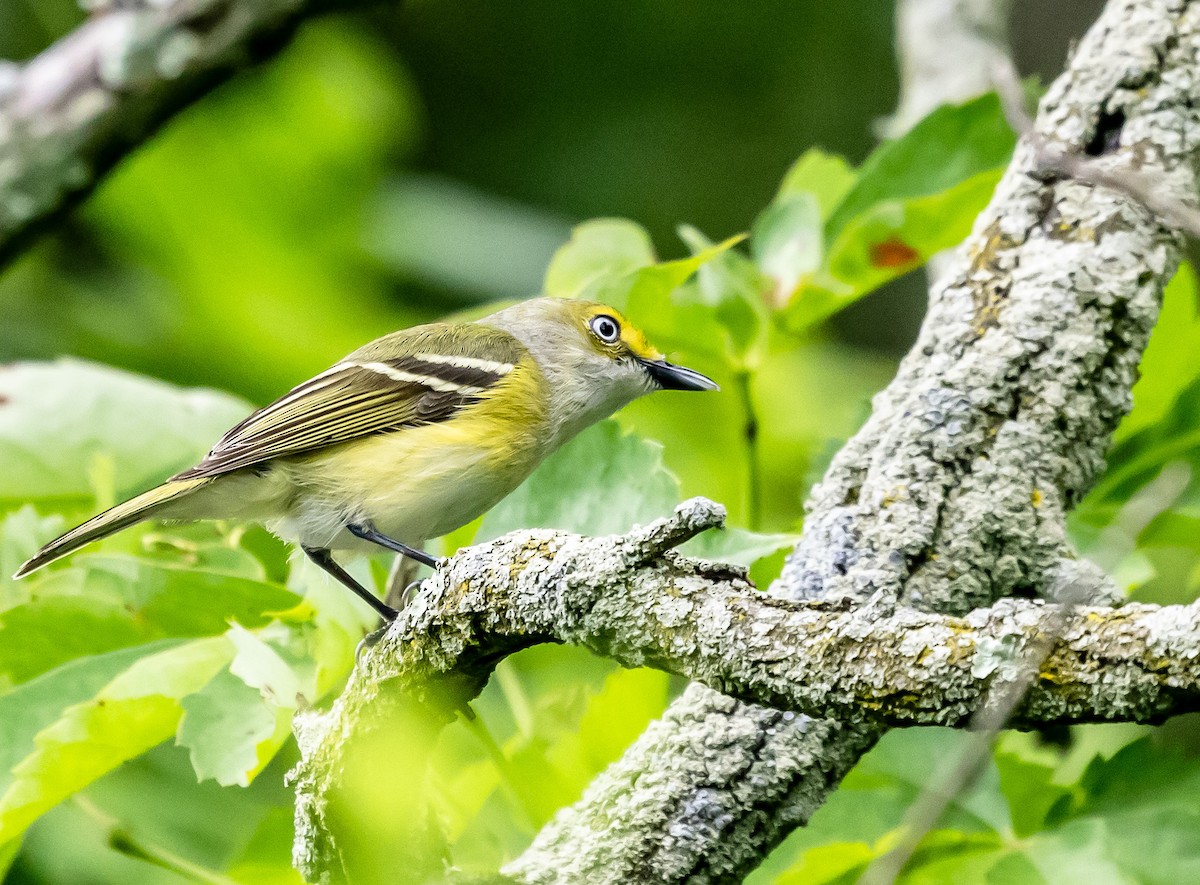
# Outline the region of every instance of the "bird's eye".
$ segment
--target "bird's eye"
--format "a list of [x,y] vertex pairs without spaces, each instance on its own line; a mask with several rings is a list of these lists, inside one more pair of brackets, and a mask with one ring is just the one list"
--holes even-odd
[[589,323],[591,331],[604,343],[611,344],[619,340],[620,336],[620,326],[616,319],[608,315],[599,315],[592,318]]

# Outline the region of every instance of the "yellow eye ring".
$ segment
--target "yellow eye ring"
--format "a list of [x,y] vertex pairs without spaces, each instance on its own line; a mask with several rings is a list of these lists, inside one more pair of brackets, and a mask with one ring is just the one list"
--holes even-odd
[[601,314],[592,318],[588,324],[591,331],[600,341],[606,344],[613,344],[620,340],[621,330],[619,322],[612,316],[605,314]]

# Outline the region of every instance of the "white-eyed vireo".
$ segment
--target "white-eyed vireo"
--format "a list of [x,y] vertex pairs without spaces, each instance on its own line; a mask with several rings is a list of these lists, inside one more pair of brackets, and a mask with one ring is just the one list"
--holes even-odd
[[437,562],[419,549],[425,541],[459,528],[489,509],[521,483],[542,459],[578,432],[643,395],[659,389],[710,390],[718,386],[699,372],[670,364],[616,310],[597,303],[540,297],[509,307],[476,322],[428,324],[387,335],[364,346],[233,427],[196,466],[91,519],[46,545],[16,572],[18,578],[90,542],[151,517],[167,519],[237,518],[261,521],[281,537],[297,540],[308,557],[390,619],[397,613],[354,580],[332,559],[331,550],[369,550],[375,544],[434,567]]

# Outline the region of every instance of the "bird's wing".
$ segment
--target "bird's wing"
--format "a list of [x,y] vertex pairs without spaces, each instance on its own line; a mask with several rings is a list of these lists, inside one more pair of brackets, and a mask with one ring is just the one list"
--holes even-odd
[[176,479],[214,476],[263,463],[276,458],[297,455],[377,433],[448,420],[466,406],[478,401],[515,369],[528,351],[508,333],[488,329],[486,334],[449,336],[450,325],[440,324],[400,332],[371,343],[254,413],[229,431],[196,466],[178,475]]

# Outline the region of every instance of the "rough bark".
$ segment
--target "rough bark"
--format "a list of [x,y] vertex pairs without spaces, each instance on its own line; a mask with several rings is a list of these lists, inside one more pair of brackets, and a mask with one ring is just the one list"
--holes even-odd
[[[923,332],[892,384],[876,398],[871,419],[841,452],[810,500],[805,536],[773,592],[795,599],[876,597],[881,615],[896,601],[946,613],[964,612],[1017,590],[1042,592],[1070,561],[1062,516],[1094,480],[1115,422],[1127,411],[1135,367],[1179,256],[1179,241],[1146,210],[1120,193],[1040,176],[1031,148],[1023,142],[989,206],[942,281],[933,288]],[[794,827],[805,823],[880,731],[802,717],[790,722],[694,686],[573,807],[560,813],[507,871],[524,882],[736,881]],[[1164,188],[1173,198],[1195,202],[1194,163],[1200,144],[1197,5],[1183,0],[1112,0],[1040,105],[1036,132],[1068,149],[1129,163],[1161,175]],[[728,770],[735,776],[710,778],[707,772]],[[625,826],[620,810],[637,809]]]
[[667,545],[721,519],[721,509],[702,498],[681,504],[675,516],[621,537],[596,539],[555,531],[519,532],[462,553],[428,582],[373,651],[358,681],[340,698],[338,716],[370,705],[355,698],[386,683],[388,691],[420,695],[427,686],[457,673],[484,672],[509,653],[546,641],[579,645],[630,667],[651,667],[689,677],[735,698],[807,715],[901,725],[963,725],[977,712],[989,686],[1025,658],[1024,650],[1049,635],[1058,639],[1046,652],[1037,680],[1009,721],[1014,728],[1098,721],[1148,721],[1200,706],[1200,605],[1062,608],[1042,601],[1006,599],[958,618],[904,608],[883,619],[869,606],[850,607],[788,600],[759,593],[738,570],[668,553]]
[[278,49],[302,16],[313,9],[311,0],[91,0],[86,23],[24,64],[0,63],[0,267],[13,257],[43,225],[84,197],[116,162],[145,140],[168,118],[217,85],[234,71]]

